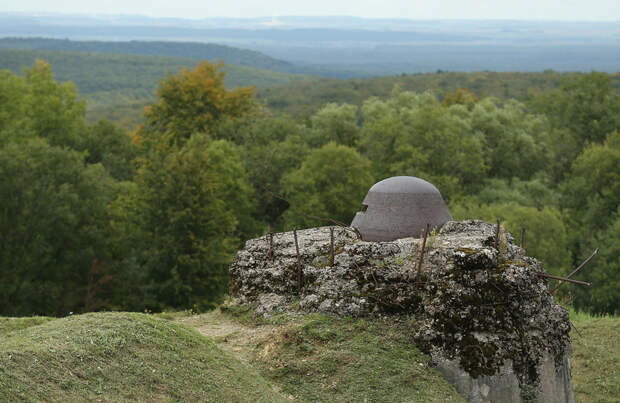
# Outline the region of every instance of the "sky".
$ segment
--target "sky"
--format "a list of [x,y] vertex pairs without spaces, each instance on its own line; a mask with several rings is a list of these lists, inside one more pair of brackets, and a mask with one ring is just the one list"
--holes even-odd
[[620,0],[303,0],[171,0],[99,0],[95,1],[81,0],[0,0],[0,12],[44,12],[82,14],[120,14],[143,15],[155,17],[175,17],[195,19],[218,17],[262,17],[291,15],[300,16],[311,16],[342,15],[372,18],[441,19],[500,19],[598,21],[620,21]]

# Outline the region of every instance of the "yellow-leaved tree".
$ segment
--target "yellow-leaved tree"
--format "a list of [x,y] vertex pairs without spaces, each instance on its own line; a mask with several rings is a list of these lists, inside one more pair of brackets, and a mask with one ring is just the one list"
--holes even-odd
[[183,69],[178,75],[169,75],[161,82],[157,93],[158,101],[145,109],[144,122],[138,130],[138,138],[144,138],[159,134],[167,134],[172,143],[183,144],[192,134],[199,133],[210,134],[217,122],[224,118],[232,118],[242,116],[250,110],[253,104],[254,87],[237,88],[232,90],[226,90],[224,79],[225,75],[221,63],[214,65],[207,61],[197,65],[194,70]]

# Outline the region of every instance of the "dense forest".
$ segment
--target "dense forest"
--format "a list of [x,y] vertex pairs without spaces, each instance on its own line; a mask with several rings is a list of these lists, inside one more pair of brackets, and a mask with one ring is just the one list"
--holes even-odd
[[[200,59],[192,59],[181,57],[151,56],[65,51],[58,51],[19,49],[4,49],[0,43],[0,69],[7,69],[19,74],[26,68],[33,65],[36,59],[43,59],[50,63],[54,71],[56,79],[61,82],[73,81],[83,99],[88,99],[87,110],[91,122],[102,117],[117,120],[126,119],[129,123],[125,126],[134,128],[140,119],[145,105],[153,101],[158,83],[168,74],[174,74],[185,68],[192,68]],[[289,74],[230,64],[226,64],[226,87],[247,86],[267,87],[299,80],[307,80],[307,76]],[[19,42],[24,46],[33,42]],[[219,59],[211,59],[215,63]]]
[[[144,107],[155,101],[155,91],[159,82],[169,73],[175,74],[183,68],[191,68],[204,59],[213,63],[223,60],[227,73],[224,84],[230,89],[239,86],[256,86],[256,97],[273,111],[307,119],[328,102],[345,103],[360,106],[370,96],[387,97],[396,84],[404,91],[423,92],[431,90],[440,98],[458,88],[466,88],[479,97],[490,96],[502,99],[515,99],[526,102],[537,94],[558,88],[562,80],[577,78],[584,73],[563,73],[551,70],[533,73],[523,72],[495,72],[485,71],[470,73],[437,70],[432,73],[400,74],[395,76],[340,79],[324,77],[333,75],[332,71],[307,69],[251,51],[212,44],[173,42],[146,42],[138,41],[122,42],[76,41],[35,38],[1,38],[0,43],[0,69],[8,69],[15,73],[20,73],[38,58],[48,61],[51,65],[57,80],[61,82],[72,81],[76,86],[81,98],[87,100],[87,119],[91,124],[100,119],[109,119],[129,130],[134,130],[141,123]],[[609,74],[613,90],[620,91],[620,72]],[[281,73],[289,71],[306,71],[306,75]]]
[[115,54],[159,56],[216,61],[220,60],[228,64],[282,72],[297,72],[292,64],[288,62],[272,58],[259,52],[211,43],[157,41],[133,41],[123,42],[89,41],[76,41],[46,38],[9,38],[0,38],[0,48],[48,51],[60,51],[83,52]]
[[[559,88],[562,82],[579,79],[585,73],[562,73],[551,70],[536,73],[518,72],[495,72],[485,71],[468,73],[444,71],[439,70],[433,73],[401,74],[396,76],[365,78],[353,78],[344,80],[332,79],[297,81],[275,86],[260,87],[257,91],[257,97],[271,109],[299,117],[307,117],[317,111],[327,102],[346,103],[361,106],[365,100],[372,96],[388,97],[396,85],[403,91],[423,92],[431,91],[441,98],[446,94],[455,92],[459,88],[464,88],[478,97],[489,96],[504,100],[513,99],[525,102],[542,93]],[[620,73],[608,74],[613,91],[620,94]]]
[[370,185],[392,175],[413,175],[430,181],[440,189],[455,219],[480,218],[492,221],[499,219],[514,236],[527,228],[526,252],[540,259],[551,274],[566,275],[598,247],[601,252],[576,278],[594,283],[591,287],[563,286],[558,298],[582,311],[617,314],[620,310],[620,110],[617,75],[593,72],[588,74],[444,73],[369,80],[324,81],[289,92],[275,87],[257,98],[253,87],[226,87],[223,68],[206,62],[163,78],[137,129],[127,131],[111,121],[86,122],[86,106],[73,84],[55,82],[50,65],[39,60],[22,75],[3,69],[0,77],[0,315],[57,315],[98,310],[208,309],[221,302],[227,291],[227,265],[243,240],[268,232],[351,221]]

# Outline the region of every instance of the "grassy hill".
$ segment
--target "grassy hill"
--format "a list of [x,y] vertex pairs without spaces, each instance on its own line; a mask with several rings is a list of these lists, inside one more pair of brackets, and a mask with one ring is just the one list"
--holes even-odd
[[[363,319],[339,318],[323,315],[279,315],[267,320],[254,318],[250,309],[236,307],[225,308],[198,316],[185,313],[151,315],[132,313],[102,313],[78,315],[61,319],[41,318],[0,318],[0,400],[35,400],[68,401],[102,400],[139,401],[165,400],[204,401],[385,401],[455,402],[463,400],[439,374],[429,366],[429,359],[412,344],[408,329],[412,324],[406,319]],[[620,352],[615,347],[620,341],[620,318],[599,318],[571,314],[579,334],[574,331],[573,378],[577,402],[613,402],[620,394]]]
[[4,319],[1,323],[3,336],[0,342],[0,401],[93,401],[97,400],[134,401],[160,401],[164,400],[199,401],[285,401],[284,397],[255,370],[221,350],[211,341],[190,328],[147,315],[130,313],[106,313],[81,315],[42,322],[41,318],[12,320]]

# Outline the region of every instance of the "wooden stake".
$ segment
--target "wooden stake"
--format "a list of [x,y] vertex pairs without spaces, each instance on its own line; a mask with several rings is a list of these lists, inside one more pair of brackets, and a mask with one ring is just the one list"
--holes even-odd
[[332,227],[330,227],[330,252],[329,265],[332,266],[333,266],[334,262],[334,252],[335,254],[334,247],[334,228]]
[[301,260],[299,250],[297,234],[296,227],[294,227],[293,230],[296,249],[297,260],[298,288],[298,292],[301,293],[303,282],[303,274],[301,264]]
[[582,285],[590,286],[592,284],[591,283],[580,281],[574,280],[567,278],[556,276],[550,275],[543,273],[535,273],[537,276],[547,278],[563,281],[569,282]]
[[269,232],[268,237],[269,243],[269,247],[267,255],[267,257],[269,260],[273,260],[273,234]]
[[498,252],[499,250],[499,245],[500,227],[500,219],[497,219],[496,235],[495,240],[495,247]]
[[419,288],[419,284],[420,274],[424,256],[426,240],[427,240],[428,233],[430,228],[430,224],[427,224],[424,234],[423,242],[419,260],[416,278],[416,292],[417,292]]
[[[583,267],[598,253],[599,249],[597,247],[594,252],[582,263],[566,277],[569,279],[575,274]],[[559,281],[561,282],[551,291],[552,294],[556,292],[563,284],[563,281]]]

